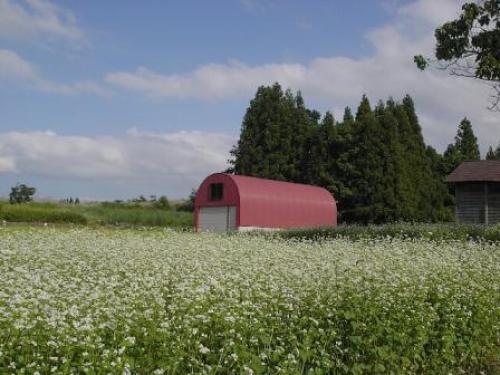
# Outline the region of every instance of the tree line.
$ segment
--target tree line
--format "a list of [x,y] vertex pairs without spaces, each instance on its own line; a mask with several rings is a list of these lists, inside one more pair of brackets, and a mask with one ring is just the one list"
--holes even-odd
[[[465,117],[459,125],[456,137],[442,155],[425,143],[412,98],[408,94],[399,103],[391,98],[385,102],[379,101],[373,108],[367,97],[363,96],[355,114],[347,107],[341,120],[337,121],[329,111],[322,116],[318,111],[306,108],[302,94],[282,89],[279,83],[259,87],[244,116],[239,141],[231,151],[231,167],[228,171],[232,173],[321,186],[333,193],[337,202],[341,221],[351,222],[376,223],[395,221],[445,221],[453,219],[453,195],[443,179],[464,160],[476,160],[480,159],[479,148],[470,121]],[[499,148],[488,153],[489,157],[500,156]]]

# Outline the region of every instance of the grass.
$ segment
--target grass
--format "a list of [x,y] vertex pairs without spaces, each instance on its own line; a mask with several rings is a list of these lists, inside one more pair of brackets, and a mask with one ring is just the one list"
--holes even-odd
[[82,206],[77,209],[83,215],[88,218],[89,221],[101,224],[116,225],[149,226],[153,227],[155,226],[183,228],[188,228],[192,226],[192,214],[189,212],[148,208],[143,208],[137,207],[133,208],[125,207],[108,207],[100,205]]
[[97,203],[91,204],[70,205],[66,204],[33,202],[31,203],[14,205],[6,204],[0,204],[0,219],[9,222],[42,223],[60,223],[102,225],[143,226],[165,226],[179,228],[190,228],[192,225],[192,214],[188,212],[179,211],[172,209],[168,210],[151,207],[145,207],[138,205],[109,205]]
[[498,371],[500,328],[500,244],[492,242],[390,238],[350,240],[343,238],[315,241],[240,235],[227,236],[187,233],[156,229],[124,230],[77,228],[7,228],[0,228],[0,373],[185,374],[450,374],[494,374]]
[[87,218],[80,214],[69,209],[61,208],[54,205],[46,204],[19,204],[15,205],[5,204],[0,206],[0,220],[4,220],[8,222],[27,222],[31,223],[36,222],[41,223],[45,222],[50,223],[62,223],[87,224]]

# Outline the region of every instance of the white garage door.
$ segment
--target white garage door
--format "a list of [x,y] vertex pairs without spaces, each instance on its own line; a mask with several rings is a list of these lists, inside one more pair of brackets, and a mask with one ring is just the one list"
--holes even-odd
[[224,232],[234,230],[236,229],[236,206],[223,206],[221,207],[204,207],[200,208],[199,221],[199,230],[201,231]]

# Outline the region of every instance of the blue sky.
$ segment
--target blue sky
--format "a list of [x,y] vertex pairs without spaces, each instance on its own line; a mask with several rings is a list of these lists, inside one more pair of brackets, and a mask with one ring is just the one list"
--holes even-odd
[[418,72],[411,61],[413,54],[432,51],[432,31],[440,23],[457,14],[459,7],[455,0],[307,1],[240,0],[208,2],[200,1],[167,2],[163,1],[98,1],[0,0],[0,178],[0,194],[6,195],[14,182],[28,182],[38,187],[40,197],[77,196],[90,199],[128,198],[142,194],[165,194],[173,198],[184,197],[206,174],[225,168],[229,149],[238,136],[243,114],[258,85],[279,81],[283,86],[302,91],[308,105],[321,111],[332,110],[338,117],[346,105],[355,107],[364,92],[373,102],[391,95],[398,99],[408,92],[415,98],[426,141],[441,150],[452,141],[458,122],[465,115],[471,118],[483,150],[500,138],[497,115],[486,110],[488,89],[472,81],[459,81],[438,71]]
[[[187,73],[203,65],[238,60],[250,65],[293,62],[305,63],[318,56],[340,55],[356,58],[370,53],[371,47],[364,37],[366,30],[385,23],[391,16],[381,3],[370,1],[348,2],[316,1],[244,2],[235,0],[211,2],[193,1],[178,2],[148,1],[146,6],[140,6],[137,1],[76,2],[64,1],[56,4],[74,12],[79,27],[85,34],[85,40],[66,40],[59,44],[38,38],[34,40],[5,40],[3,46],[15,51],[24,59],[36,64],[44,76],[59,82],[86,80],[98,81],[110,71],[132,70],[139,66],[145,66],[154,71],[173,74]],[[237,135],[247,100],[240,98],[216,103],[190,99],[165,98],[159,101],[125,93],[118,93],[109,98],[88,95],[70,96],[56,96],[38,92],[27,92],[24,87],[10,87],[1,91],[2,111],[6,117],[1,130],[50,130],[64,134],[117,134],[134,127],[163,132],[190,129],[222,131]]]

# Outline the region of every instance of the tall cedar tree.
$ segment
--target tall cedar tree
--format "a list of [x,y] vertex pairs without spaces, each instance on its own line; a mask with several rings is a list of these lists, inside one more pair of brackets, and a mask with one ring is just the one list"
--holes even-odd
[[383,168],[383,158],[384,148],[382,136],[382,130],[380,124],[371,108],[368,98],[364,95],[358,109],[352,135],[352,146],[348,154],[348,159],[353,171],[350,182],[352,191],[352,196],[347,199],[344,208],[344,220],[351,221],[371,222],[380,220],[384,209],[383,202],[383,187],[384,183]]
[[349,152],[353,146],[353,132],[355,121],[354,117],[350,108],[346,107],[344,111],[343,121],[337,125],[337,136],[330,145],[330,150],[329,154],[331,169],[331,173],[334,179],[334,183],[330,191],[334,194],[340,213],[348,205],[353,193],[350,182],[354,173],[354,169],[349,159]]
[[401,174],[403,167],[403,152],[399,137],[398,123],[394,115],[394,101],[390,99],[386,106],[380,101],[375,110],[376,115],[381,125],[383,146],[382,150],[383,154],[382,158],[384,179],[383,180],[383,197],[384,213],[380,220],[385,221],[394,221],[402,215],[403,210],[399,196],[402,188]]
[[288,93],[283,92],[280,85],[276,83],[270,87],[259,87],[255,96],[246,112],[242,126],[240,138],[237,145],[231,150],[234,173],[239,174],[282,180],[289,178],[290,170],[293,166],[290,162],[292,148],[291,133],[288,131],[295,118],[293,111],[293,97]]
[[308,139],[310,151],[307,166],[305,172],[305,182],[311,184],[325,187],[331,191],[335,190],[335,181],[332,174],[334,158],[332,151],[335,152],[335,149],[331,149],[337,138],[337,131],[333,115],[328,111],[318,125],[320,114],[314,110],[311,114],[313,125],[311,133]]
[[403,100],[402,104],[408,116],[410,122],[411,136],[407,144],[412,153],[410,157],[410,174],[411,180],[415,187],[416,193],[417,209],[417,213],[413,219],[420,220],[427,220],[432,217],[433,208],[432,207],[432,194],[435,188],[432,173],[426,151],[426,146],[423,139],[421,127],[417,116],[412,98],[407,94]]
[[313,114],[305,108],[304,102],[299,92],[294,96],[290,90],[284,92],[279,84],[275,83],[272,87],[260,86],[245,115],[238,144],[231,151],[232,158],[231,163],[233,173],[279,180],[298,182],[306,182],[306,171],[312,163],[310,159],[310,139],[315,130],[313,118],[319,117],[319,113]]
[[480,160],[480,153],[478,143],[473,131],[471,122],[466,117],[460,122],[455,139],[455,143],[448,146],[444,154],[444,165],[445,173],[448,174],[452,172],[461,163],[468,160]]
[[454,198],[453,197],[452,187],[446,185],[445,180],[446,174],[443,168],[443,156],[438,153],[433,147],[427,145],[426,152],[428,161],[429,161],[435,184],[435,188],[432,191],[431,200],[432,208],[432,212],[431,214],[433,221],[452,221],[454,216],[453,211]]

